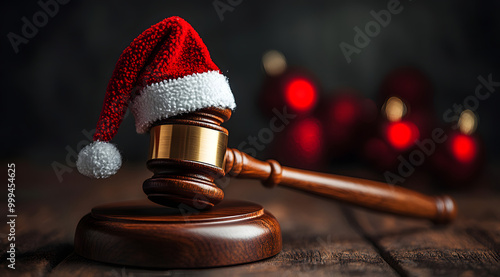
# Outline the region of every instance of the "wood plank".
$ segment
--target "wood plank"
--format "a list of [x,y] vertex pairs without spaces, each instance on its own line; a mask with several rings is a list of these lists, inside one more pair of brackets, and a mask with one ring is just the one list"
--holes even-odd
[[[499,197],[493,198],[489,201],[482,200],[481,205],[474,207],[466,201],[467,196],[457,197],[457,202],[460,211],[468,209],[468,212],[460,213],[456,222],[448,226],[435,226],[428,222],[387,216],[357,209],[350,209],[350,213],[354,219],[353,224],[358,226],[369,240],[378,248],[384,258],[403,275],[409,276],[500,276],[500,257],[497,250],[499,222],[496,218],[488,223],[492,225],[478,224],[482,221],[480,212],[497,209]],[[479,242],[476,237],[493,243],[491,247]],[[493,230],[488,228],[495,226]],[[477,235],[478,231],[482,235]]]
[[[49,209],[43,206],[38,208],[34,206],[20,206],[16,220],[16,230],[15,243],[16,249],[15,266],[15,270],[8,268],[7,253],[7,239],[2,240],[2,261],[0,265],[0,276],[42,276],[48,272],[59,262],[72,252],[72,245],[66,230],[58,228],[59,223],[54,215],[55,211]],[[7,232],[2,229],[2,233]]]
[[[289,275],[312,274],[320,276],[350,276],[354,275],[385,276],[405,275],[410,276],[443,275],[451,276],[460,275],[500,275],[499,263],[500,222],[499,197],[459,197],[459,219],[454,225],[447,227],[437,227],[425,222],[398,218],[357,210],[346,220],[341,205],[281,188],[265,189],[256,181],[233,180],[223,185],[226,197],[257,202],[273,213],[278,219],[282,228],[284,244],[283,251],[275,257],[260,262],[221,268],[193,270],[148,270],[109,265],[86,260],[74,254],[64,259],[70,253],[75,227],[79,219],[95,205],[118,201],[144,198],[141,188],[142,181],[151,175],[142,168],[123,168],[126,173],[107,180],[90,180],[75,174],[69,174],[62,185],[40,172],[21,181],[25,185],[19,197],[20,208],[17,238],[19,242],[18,261],[20,268],[14,275],[39,276],[49,273],[56,276],[85,276],[95,274],[107,276],[176,275],[241,275],[250,274],[275,275]],[[6,270],[3,259],[0,269],[0,276],[8,276],[14,272]],[[5,226],[0,226],[0,232],[6,234]]]
[[462,212],[464,216],[458,223],[460,228],[464,230],[482,244],[500,256],[500,197],[496,196],[481,196],[483,197],[463,198],[460,199],[462,206],[469,207]]
[[[49,168],[41,168],[22,163],[16,164],[17,172],[16,181],[18,185],[16,189],[16,270],[7,267],[6,253],[9,242],[6,237],[9,230],[7,224],[0,224],[0,233],[3,237],[0,241],[1,251],[0,276],[44,276],[73,251],[73,238],[76,225],[80,218],[89,211],[91,207],[107,201],[132,199],[138,197],[142,197],[141,187],[142,181],[150,174],[145,170],[140,174],[138,169],[130,168],[124,168],[130,173],[119,176],[109,183],[112,188],[103,186],[98,180],[91,180],[80,175],[75,171],[64,175],[63,183],[59,182],[53,171]],[[6,206],[5,202],[0,202],[1,206]],[[125,183],[129,185],[122,186]]]
[[[33,251],[21,253],[16,258],[15,269],[7,268],[7,263],[3,262],[0,266],[0,276],[44,276],[54,268],[57,264],[68,256],[73,250],[73,246],[69,244],[51,244],[38,248]],[[5,261],[4,256],[1,260]]]
[[276,216],[281,225],[283,236],[283,251],[276,256],[266,260],[254,263],[218,268],[190,270],[150,270],[110,265],[86,260],[76,255],[72,255],[57,266],[52,272],[52,276],[87,276],[97,273],[107,276],[123,276],[147,274],[158,275],[199,275],[218,276],[223,275],[236,276],[249,274],[294,276],[314,272],[314,276],[348,276],[364,274],[371,276],[397,276],[396,272],[381,258],[374,247],[349,225],[341,211],[338,204],[328,201],[311,197],[295,192],[282,189],[264,189],[258,182],[237,180],[226,186],[226,197],[230,197],[258,202]]

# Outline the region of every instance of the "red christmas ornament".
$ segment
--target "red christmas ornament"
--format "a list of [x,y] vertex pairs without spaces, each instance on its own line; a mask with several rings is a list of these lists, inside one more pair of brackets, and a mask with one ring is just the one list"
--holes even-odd
[[368,139],[362,148],[362,152],[365,160],[371,164],[376,168],[382,171],[393,168],[397,167],[397,158],[400,152],[396,151],[393,147],[389,145],[387,141],[379,137],[373,137]]
[[477,119],[472,111],[468,110],[461,113],[456,130],[449,128],[446,132],[446,140],[437,147],[436,154],[432,156],[433,165],[433,169],[441,184],[450,187],[465,187],[473,184],[474,179],[478,177],[484,164],[485,155],[483,143],[479,136],[474,132],[477,125]]
[[386,138],[390,145],[394,148],[398,150],[406,150],[413,146],[416,140],[420,138],[420,133],[418,127],[413,123],[409,121],[400,121],[396,122],[391,122],[387,124],[386,129]]
[[317,101],[318,95],[317,90],[314,84],[309,80],[305,78],[298,77],[289,80],[285,86],[285,90],[284,94],[286,104],[290,107],[292,111],[303,113],[311,111]]
[[[367,160],[376,165],[376,167],[385,170],[393,169],[399,163],[397,159],[400,155],[404,156],[416,148],[417,141],[430,137],[434,120],[431,112],[419,110],[410,110],[406,104],[400,99],[396,97],[390,97],[381,108],[382,114],[377,124],[378,131],[375,132],[377,140],[384,140],[384,146],[380,148],[386,149],[386,153],[380,151],[376,152],[373,148],[382,144],[379,141],[376,145],[372,142],[364,147],[364,155]],[[379,154],[374,155],[375,152]]]
[[414,110],[423,109],[428,109],[432,100],[433,90],[432,85],[428,77],[423,72],[416,68],[407,66],[409,67],[401,67],[396,69],[389,73],[382,83],[379,93],[380,99],[384,101],[392,97],[397,97]]
[[364,142],[373,130],[373,122],[375,122],[377,116],[376,105],[372,100],[361,97],[357,91],[353,89],[348,88],[344,89],[339,89],[334,91],[331,98],[323,101],[318,113],[324,127],[325,141],[329,151],[329,156],[335,158],[347,154],[351,154],[359,149],[359,145],[364,143]]
[[478,143],[475,138],[468,135],[462,134],[458,134],[451,137],[451,152],[456,160],[461,163],[466,164],[472,163],[475,160],[478,153]]
[[[382,114],[377,124],[378,131],[376,137],[370,140],[363,149],[365,158],[382,170],[392,170],[399,166],[401,158],[409,157],[413,150],[417,150],[417,142],[430,137],[433,129],[436,125],[434,111],[431,104],[433,91],[432,85],[429,79],[423,72],[416,68],[412,67],[401,67],[391,71],[383,81],[379,90],[379,98],[382,104],[381,109]],[[427,160],[423,158],[423,164]],[[425,165],[420,163],[419,167]]]
[[317,104],[319,96],[319,86],[318,86],[315,78],[308,72],[302,69],[292,68],[288,68],[278,75],[267,75],[263,84],[259,101],[259,105],[264,113],[269,116],[273,116],[272,111],[275,108],[280,109],[285,106],[290,113],[293,113],[299,116],[306,116],[312,114]]
[[295,118],[286,128],[284,132],[278,134],[272,147],[273,151],[272,155],[280,160],[284,161],[283,164],[291,166],[314,170],[320,170],[324,162],[326,152],[324,142],[323,127],[320,121],[313,117],[308,117],[304,118]]

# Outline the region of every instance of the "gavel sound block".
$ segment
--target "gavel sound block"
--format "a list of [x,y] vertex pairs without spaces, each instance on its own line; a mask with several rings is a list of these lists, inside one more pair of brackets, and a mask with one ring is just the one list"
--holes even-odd
[[150,132],[151,138],[150,158],[146,166],[155,174],[143,183],[143,189],[153,203],[145,201],[112,204],[96,207],[79,222],[75,237],[75,251],[84,257],[100,261],[133,266],[169,268],[194,268],[230,265],[256,261],[276,255],[281,249],[281,234],[279,224],[273,216],[259,205],[243,201],[223,200],[225,194],[213,181],[226,174],[240,178],[260,179],[266,187],[282,186],[352,204],[373,210],[404,216],[431,220],[436,223],[448,223],[456,217],[456,209],[454,201],[449,196],[431,197],[410,190],[373,181],[313,172],[285,167],[273,160],[260,161],[234,149],[226,149],[228,131],[220,125],[230,117],[231,111],[227,109],[208,108],[200,111],[167,119],[156,123]]

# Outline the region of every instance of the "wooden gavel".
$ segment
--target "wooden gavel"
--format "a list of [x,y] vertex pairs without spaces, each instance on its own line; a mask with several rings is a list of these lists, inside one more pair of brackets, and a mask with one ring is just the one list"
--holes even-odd
[[258,179],[267,187],[274,187],[278,185],[337,200],[370,209],[410,217],[428,219],[436,223],[448,223],[456,217],[456,206],[452,198],[448,196],[432,197],[407,189],[374,181],[307,171],[282,166],[275,160],[261,161],[237,150],[226,148],[228,131],[219,125],[230,118],[232,112],[228,109],[209,108],[166,119],[155,123],[151,131],[151,141],[150,158],[146,165],[155,174],[144,182],[143,189],[151,201],[166,206],[181,208],[185,206],[199,210],[210,209],[224,198],[224,192],[214,183],[215,179],[228,175],[240,178]]

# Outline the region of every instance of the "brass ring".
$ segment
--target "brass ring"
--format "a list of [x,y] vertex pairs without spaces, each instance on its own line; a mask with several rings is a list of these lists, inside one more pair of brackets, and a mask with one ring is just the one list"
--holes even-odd
[[225,133],[212,129],[198,126],[174,124],[167,124],[155,126],[150,130],[150,138],[151,138],[149,159],[176,159],[192,161],[204,163],[215,166],[224,170],[225,162],[225,155],[227,147],[228,137]]

